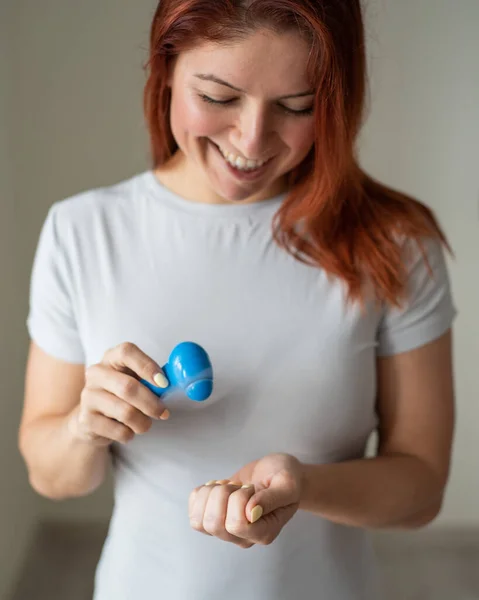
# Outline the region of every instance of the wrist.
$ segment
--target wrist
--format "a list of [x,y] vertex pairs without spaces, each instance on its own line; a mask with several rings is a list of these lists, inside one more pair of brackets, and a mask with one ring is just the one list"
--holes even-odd
[[301,469],[300,498],[299,505],[300,509],[304,509],[308,503],[308,499],[310,496],[310,469],[311,465],[305,463],[301,463]]
[[101,438],[95,439],[84,432],[80,422],[80,405],[76,405],[66,417],[64,424],[64,428],[68,436],[73,444],[83,446],[87,448],[99,450],[104,449],[111,445],[112,441],[105,438]]
[[320,509],[319,502],[325,499],[326,495],[322,489],[325,480],[323,476],[323,471],[327,465],[301,463],[301,485],[300,504],[299,508],[303,510],[312,511],[317,513]]

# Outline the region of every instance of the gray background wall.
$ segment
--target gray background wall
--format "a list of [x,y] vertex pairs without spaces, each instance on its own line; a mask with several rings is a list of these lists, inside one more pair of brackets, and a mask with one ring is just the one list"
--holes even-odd
[[[89,498],[56,503],[39,497],[29,489],[24,467],[15,446],[23,392],[23,372],[28,341],[24,323],[27,312],[30,269],[39,231],[50,203],[83,190],[121,180],[148,167],[148,145],[143,123],[141,100],[149,25],[156,1],[99,0],[0,0],[0,330],[2,335],[0,369],[0,598],[4,597],[21,561],[34,525],[43,518],[74,519],[108,519],[111,508],[111,481]],[[478,0],[368,0],[366,12],[372,85],[370,115],[361,137],[361,161],[373,175],[422,199],[437,211],[456,253],[456,261],[451,263],[451,274],[459,313],[455,333],[458,422],[452,476],[444,511],[433,527],[479,526],[479,401],[479,318],[476,308],[479,304],[479,187],[477,183],[479,126],[479,76],[477,71],[479,8]]]

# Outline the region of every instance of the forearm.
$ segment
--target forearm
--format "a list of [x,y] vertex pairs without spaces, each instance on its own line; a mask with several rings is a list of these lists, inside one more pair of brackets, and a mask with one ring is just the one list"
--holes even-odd
[[46,417],[31,424],[22,434],[21,451],[27,466],[31,485],[40,494],[50,498],[58,500],[74,497],[84,496],[92,492],[103,482],[109,463],[108,447],[98,447],[76,438],[72,433],[71,422],[76,409],[70,415]]
[[303,488],[300,508],[319,515],[329,520],[346,525],[369,528],[412,528],[421,526],[432,520],[438,513],[441,503],[444,487],[432,470],[417,457],[403,455],[391,455],[334,464],[316,465],[303,464]]

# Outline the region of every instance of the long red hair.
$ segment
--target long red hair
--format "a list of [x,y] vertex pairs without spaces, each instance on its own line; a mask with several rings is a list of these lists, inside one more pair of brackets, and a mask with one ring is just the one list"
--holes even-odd
[[347,286],[349,299],[363,301],[366,280],[371,285],[378,300],[399,305],[406,287],[406,269],[401,242],[405,237],[416,241],[426,260],[422,239],[436,238],[449,248],[444,235],[431,210],[416,200],[377,182],[360,168],[356,155],[355,143],[362,124],[366,85],[366,63],[363,19],[359,0],[161,0],[154,15],[150,36],[150,55],[145,67],[148,77],[144,92],[144,110],[150,136],[152,160],[155,168],[168,160],[177,149],[169,124],[170,95],[166,80],[170,62],[176,55],[203,41],[219,42],[244,37],[259,27],[266,27],[278,33],[293,29],[299,31],[311,44],[308,73],[311,84],[317,91],[315,99],[315,142],[310,153],[302,163],[288,174],[289,192],[274,220],[274,236],[279,245],[302,261],[323,268],[326,272],[343,280]]

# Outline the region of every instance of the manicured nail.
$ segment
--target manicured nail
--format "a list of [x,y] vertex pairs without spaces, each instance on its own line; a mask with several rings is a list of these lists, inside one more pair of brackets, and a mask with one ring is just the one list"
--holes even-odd
[[164,409],[166,410],[161,414],[160,419],[161,420],[168,420],[170,416],[170,411],[168,409]]
[[218,480],[217,479],[216,484],[221,485],[229,483],[229,480],[228,479],[224,479],[222,480]]
[[249,489],[254,488],[254,484],[253,484],[249,483],[251,484],[246,484],[242,485],[241,489]]
[[251,523],[254,523],[260,519],[263,514],[263,509],[259,504],[252,509],[251,514]]
[[242,487],[242,483],[241,482],[233,481],[229,481],[229,484],[234,486],[241,487]]
[[216,480],[211,480],[206,483],[203,485],[208,486],[215,485],[216,484]]
[[156,385],[161,388],[165,388],[168,387],[169,383],[167,379],[163,373],[157,373],[153,378]]

